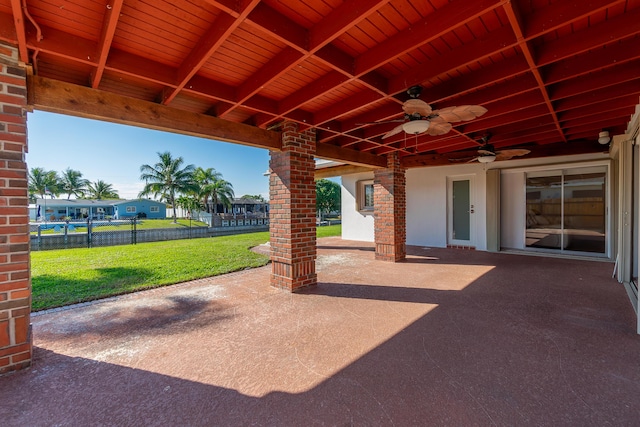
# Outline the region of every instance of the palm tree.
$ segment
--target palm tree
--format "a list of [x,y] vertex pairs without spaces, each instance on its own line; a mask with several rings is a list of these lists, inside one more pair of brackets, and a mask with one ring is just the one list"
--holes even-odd
[[193,179],[198,187],[196,191],[197,195],[201,198],[203,207],[204,205],[208,214],[212,212],[212,207],[209,200],[210,196],[210,192],[207,191],[207,186],[208,186],[217,180],[222,179],[222,175],[213,168],[209,168],[205,169],[199,167],[194,170]]
[[223,179],[219,179],[204,187],[202,191],[206,191],[210,195],[214,208],[214,213],[218,214],[217,213],[217,205],[220,203],[230,208],[234,197],[234,193],[232,184],[227,181]]
[[189,212],[189,217],[193,219],[193,211],[198,209],[201,207],[201,203],[197,196],[191,195],[181,196],[176,199],[176,205]]
[[88,184],[88,189],[86,193],[89,199],[94,199],[98,200],[107,199],[117,199],[120,197],[115,189],[114,191],[112,184],[107,183],[101,180],[97,180],[96,182]]
[[72,194],[78,198],[83,197],[87,189],[89,182],[88,180],[82,178],[82,173],[78,171],[67,168],[62,174],[61,181],[62,191],[68,194],[67,200],[69,200]]
[[55,171],[48,171],[41,167],[37,167],[31,169],[28,173],[28,192],[30,197],[37,195],[44,199],[46,193],[57,197],[60,193],[60,179]]
[[140,167],[141,174],[140,179],[145,181],[145,186],[139,196],[141,197],[151,195],[162,198],[173,207],[173,222],[176,222],[176,195],[180,193],[184,194],[195,190],[193,175],[195,169],[193,165],[189,165],[182,167],[184,161],[182,157],[173,158],[170,152],[158,152],[159,160],[155,165],[149,165],[145,164]]

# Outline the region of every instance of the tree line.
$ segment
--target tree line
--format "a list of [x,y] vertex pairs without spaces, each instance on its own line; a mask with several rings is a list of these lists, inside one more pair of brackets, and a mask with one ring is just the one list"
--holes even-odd
[[[176,207],[181,207],[188,211],[203,210],[209,213],[218,213],[218,205],[230,207],[235,196],[232,184],[224,179],[221,173],[212,168],[197,167],[192,164],[185,165],[183,157],[174,157],[169,151],[157,153],[158,161],[153,164],[143,164],[140,168],[140,178],[145,184],[138,197],[150,197],[167,203],[173,210],[172,220],[176,221]],[[68,200],[72,197],[98,200],[119,198],[118,193],[111,184],[101,180],[91,182],[83,177],[81,172],[68,168],[60,174],[37,167],[31,169],[28,174],[28,190],[31,201],[37,196],[44,198],[47,194],[56,197],[66,193]],[[340,186],[328,180],[323,179],[316,182],[317,210],[320,215],[340,209]],[[244,197],[266,202],[262,196],[246,195]]]
[[103,199],[118,199],[119,197],[117,192],[112,185],[102,180],[98,180],[93,182],[83,178],[83,174],[79,171],[68,168],[60,174],[55,171],[49,171],[40,167],[36,167],[29,170],[28,175],[28,187],[29,199],[33,202],[37,196],[43,198],[48,195],[59,198],[61,194],[66,194],[68,200],[73,196],[78,198],[102,200]]
[[[218,205],[230,207],[235,196],[232,184],[224,179],[221,173],[212,168],[195,167],[191,164],[185,166],[183,157],[175,157],[169,152],[158,152],[158,162],[151,164],[145,164],[140,167],[140,178],[145,184],[143,190],[138,194],[139,198],[149,197],[165,202],[173,208],[173,219],[176,220],[176,205],[190,212],[196,210],[203,210],[209,213],[217,213]],[[28,172],[28,188],[30,200],[34,201],[37,196],[43,198],[47,196],[58,197],[64,194],[69,199],[73,197],[83,199],[118,199],[119,195],[112,185],[102,180],[92,182],[83,178],[83,174],[79,171],[68,168],[59,174],[55,171],[49,171],[36,166]],[[245,195],[244,197],[265,201],[261,196]]]

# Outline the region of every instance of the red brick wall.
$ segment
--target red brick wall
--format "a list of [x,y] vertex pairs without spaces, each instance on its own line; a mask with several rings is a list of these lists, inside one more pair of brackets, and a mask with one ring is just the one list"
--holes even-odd
[[0,43],[0,374],[25,367],[30,365],[32,352],[30,330],[31,285],[30,279],[27,171],[24,155],[27,150],[26,107],[26,76],[25,69],[19,66],[17,48]]
[[405,171],[400,165],[400,161],[397,153],[388,154],[387,168],[374,170],[374,211],[376,259],[393,262],[405,259],[406,255],[406,184]]
[[272,267],[271,286],[292,291],[317,284],[317,277],[315,267],[316,256],[315,189],[314,173],[315,167],[314,156],[316,147],[314,129],[298,132],[297,124],[285,123],[282,136],[283,148],[281,152],[271,152],[270,167],[272,171],[270,178],[270,238]]

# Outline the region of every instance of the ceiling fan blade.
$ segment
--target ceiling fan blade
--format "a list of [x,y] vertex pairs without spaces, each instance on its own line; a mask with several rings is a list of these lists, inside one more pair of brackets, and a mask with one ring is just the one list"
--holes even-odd
[[529,150],[522,148],[514,148],[506,150],[501,150],[495,153],[498,155],[513,157],[525,156],[531,152],[531,150]]
[[508,160],[514,157],[526,155],[530,153],[530,150],[524,149],[507,149],[505,150],[501,150],[497,152],[496,151],[497,160]]
[[482,106],[476,105],[464,105],[460,106],[449,107],[433,111],[433,114],[436,114],[440,117],[449,122],[469,121],[485,114],[488,110]]
[[467,163],[471,163],[477,161],[479,157],[474,157],[474,158],[466,162]]
[[483,149],[478,149],[480,150],[477,150],[479,154],[484,155],[496,155],[498,154],[492,151]]
[[426,133],[432,136],[436,136],[443,135],[449,132],[452,128],[451,124],[442,120],[430,120],[430,124],[428,129]]
[[392,136],[397,134],[403,131],[403,124],[401,124],[397,126],[383,136],[382,135],[382,139],[385,139]]
[[428,116],[432,113],[432,109],[430,105],[423,101],[419,99],[408,99],[403,105],[403,110],[406,114],[410,115],[419,114],[422,116]]

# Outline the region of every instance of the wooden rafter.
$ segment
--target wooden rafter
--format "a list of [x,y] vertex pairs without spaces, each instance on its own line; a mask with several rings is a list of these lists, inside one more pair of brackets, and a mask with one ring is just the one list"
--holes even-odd
[[121,11],[124,0],[111,0],[107,5],[100,39],[98,43],[97,58],[97,65],[91,80],[91,88],[97,88],[104,72],[107,59]]
[[13,22],[15,26],[15,36],[17,40],[18,45],[18,49],[20,60],[26,63],[29,63],[28,52],[26,37],[26,33],[24,19],[24,15],[22,7],[22,0],[11,0],[11,7],[13,15]]
[[185,59],[180,66],[177,71],[176,83],[174,87],[167,88],[162,95],[162,103],[168,105],[186,85],[189,81],[200,69],[209,58],[222,44],[227,38],[243,21],[250,12],[259,4],[260,0],[250,0],[242,5],[243,8],[237,16],[233,16],[223,13],[218,18],[211,26],[200,40],[196,46]]

